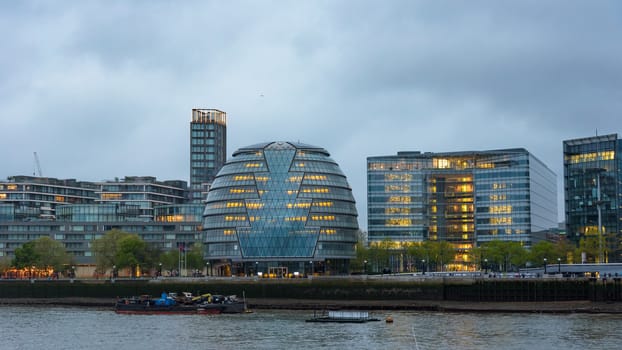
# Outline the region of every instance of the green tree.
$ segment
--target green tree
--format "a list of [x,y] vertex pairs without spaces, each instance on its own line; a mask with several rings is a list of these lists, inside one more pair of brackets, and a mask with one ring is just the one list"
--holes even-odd
[[587,262],[595,263],[598,259],[600,249],[599,248],[599,240],[597,236],[587,236],[580,239],[578,248],[575,251],[575,256],[577,256],[579,261],[581,259],[582,253],[585,253]]
[[162,265],[162,269],[170,271],[174,270],[178,268],[179,260],[179,251],[178,249],[174,249],[161,253],[159,257],[159,261]]
[[116,261],[118,250],[118,244],[121,239],[129,235],[128,233],[115,229],[107,232],[100,238],[96,239],[93,243],[93,251],[95,255],[96,267],[97,272],[102,274],[116,265],[119,266]]
[[35,241],[30,241],[25,243],[20,247],[16,248],[14,253],[15,257],[13,261],[14,266],[19,269],[27,268],[31,268],[37,265],[39,258],[35,249]]
[[547,259],[547,263],[557,262],[557,258],[561,258],[560,254],[562,254],[556,246],[552,242],[546,241],[540,241],[532,246],[529,255],[529,260],[533,266],[543,266],[545,257]]
[[39,268],[51,268],[55,271],[61,271],[72,262],[72,257],[68,254],[64,245],[60,242],[48,237],[42,237],[34,241],[34,245],[33,249],[37,257],[37,261],[35,265]]
[[187,267],[194,270],[202,270],[205,265],[205,261],[203,253],[203,246],[200,242],[195,242],[192,246],[190,250],[186,252]]
[[528,254],[525,248],[518,242],[494,240],[486,243],[483,247],[491,269],[494,270],[507,272],[513,270],[525,264],[528,258]]
[[140,266],[141,268],[151,267],[153,263],[150,259],[151,255],[149,251],[147,243],[137,235],[132,234],[122,237],[117,244],[117,252],[114,260],[118,268],[129,268],[131,277],[136,277]]

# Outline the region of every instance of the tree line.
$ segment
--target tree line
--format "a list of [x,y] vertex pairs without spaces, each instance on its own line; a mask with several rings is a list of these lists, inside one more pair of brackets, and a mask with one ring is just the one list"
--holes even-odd
[[537,242],[529,250],[519,242],[495,240],[485,243],[478,247],[462,251],[456,249],[453,245],[446,241],[407,242],[397,245],[389,239],[367,246],[360,241],[356,249],[356,257],[351,263],[351,272],[372,273],[451,271],[461,269],[478,270],[494,272],[509,272],[528,267],[540,267],[546,264],[561,264],[582,263],[583,255],[586,262],[596,262],[599,254],[598,238],[592,236],[581,239],[577,247],[565,239],[554,242],[546,241]]
[[[100,276],[104,276],[108,273],[115,274],[125,269],[131,277],[137,277],[142,274],[160,274],[164,271],[174,272],[179,269],[180,254],[185,261],[184,268],[191,270],[201,270],[205,265],[201,243],[196,243],[187,248],[175,249],[167,251],[162,251],[149,244],[137,235],[117,230],[111,230],[93,242],[92,248],[94,253],[96,266],[95,273]],[[75,260],[62,243],[47,237],[42,237],[35,240],[27,242],[15,249],[15,256],[10,262],[6,260],[2,261],[0,267],[3,271],[12,267],[19,269],[52,270],[54,274],[58,274],[71,278],[75,268]]]

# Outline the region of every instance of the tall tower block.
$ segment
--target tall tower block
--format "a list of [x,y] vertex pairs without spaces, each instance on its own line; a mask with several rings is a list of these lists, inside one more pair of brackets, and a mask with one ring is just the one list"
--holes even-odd
[[190,201],[193,203],[199,203],[205,200],[207,192],[216,175],[226,161],[226,113],[216,109],[192,109],[192,119],[190,125]]

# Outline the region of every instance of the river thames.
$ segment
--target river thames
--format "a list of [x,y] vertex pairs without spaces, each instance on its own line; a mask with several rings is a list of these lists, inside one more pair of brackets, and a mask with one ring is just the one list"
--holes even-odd
[[[454,313],[423,311],[378,311],[369,313],[383,321],[360,324],[322,324],[305,322],[313,313],[308,311],[261,310],[249,314],[201,316],[197,315],[160,315],[156,316],[118,315],[111,310],[96,308],[0,306],[0,329],[2,333],[0,348],[4,350],[55,349],[150,349],[291,349],[293,345],[298,349],[422,349],[592,349],[596,348],[611,349],[619,348],[622,315],[599,314],[469,313]],[[383,322],[389,315],[394,319],[393,323]]]

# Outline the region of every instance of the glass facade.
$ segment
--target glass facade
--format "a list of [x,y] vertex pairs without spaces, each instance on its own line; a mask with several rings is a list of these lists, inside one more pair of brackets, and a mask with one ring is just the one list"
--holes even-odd
[[556,184],[556,175],[536,158],[523,148],[492,151],[438,153],[400,152],[395,156],[368,157],[367,161],[368,191],[368,236],[371,243],[387,239],[399,242],[421,242],[425,240],[440,240],[450,242],[456,249],[456,263],[467,263],[464,253],[481,243],[493,240],[508,240],[520,242],[529,247],[534,241],[533,233],[557,227]]
[[118,229],[137,234],[156,249],[167,250],[191,245],[202,240],[201,223],[204,204],[184,204],[187,190],[186,182],[178,180],[166,181],[158,181],[153,177],[129,177],[119,180],[97,183],[23,176],[10,177],[8,182],[0,182],[0,256],[13,257],[16,248],[29,241],[45,236],[62,242],[69,253],[75,257],[77,263],[92,264],[95,260],[91,249],[93,241],[112,229]]
[[226,160],[226,113],[215,109],[192,109],[192,120],[190,125],[190,200],[194,203],[199,203],[203,202],[211,184],[219,170],[224,164]]
[[342,273],[347,272],[348,262],[355,254],[356,234],[358,230],[357,213],[351,189],[345,176],[326,150],[318,147],[298,143],[272,142],[240,148],[219,172],[208,193],[203,222],[205,233],[206,255],[210,260],[222,262],[222,268],[231,270],[221,273],[244,274],[263,271],[267,273],[272,269],[283,271]]
[[[599,136],[563,141],[564,155],[564,177],[566,229],[568,238],[577,243],[583,238],[592,236],[597,238],[599,242],[599,252],[595,262],[622,262],[622,226],[620,221],[622,208],[622,159],[619,155],[622,150],[622,144],[618,138],[617,134]],[[601,225],[599,231],[599,208]]]

